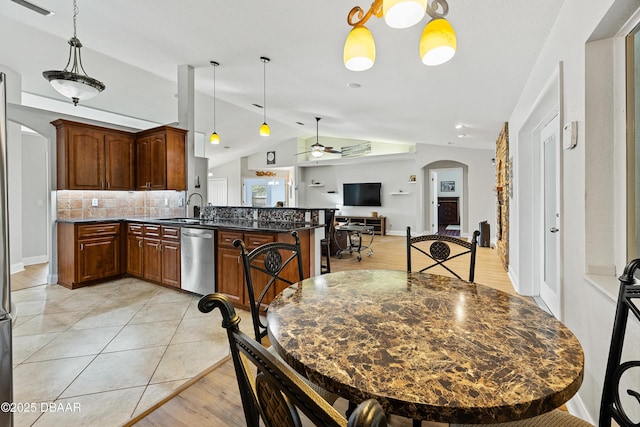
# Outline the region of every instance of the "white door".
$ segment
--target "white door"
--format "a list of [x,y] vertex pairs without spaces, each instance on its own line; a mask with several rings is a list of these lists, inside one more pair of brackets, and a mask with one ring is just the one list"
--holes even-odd
[[431,225],[430,229],[432,234],[438,234],[438,176],[436,171],[430,171],[430,196],[431,216],[430,214]]
[[227,188],[227,178],[220,178],[216,179],[208,179],[208,187],[207,201],[214,206],[227,206],[228,202]]
[[561,295],[560,282],[560,260],[559,199],[559,146],[560,142],[559,135],[559,120],[557,115],[540,131],[541,153],[542,157],[543,223],[542,231],[543,235],[542,279],[540,289],[540,296],[555,317],[560,318]]

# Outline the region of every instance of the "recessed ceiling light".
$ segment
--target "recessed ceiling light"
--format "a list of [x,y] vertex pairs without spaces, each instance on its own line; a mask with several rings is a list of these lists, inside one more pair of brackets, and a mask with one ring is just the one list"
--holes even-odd
[[463,138],[468,136],[465,134],[457,134],[458,139],[459,138]]
[[231,146],[225,146],[222,148],[227,149],[231,148],[229,147]]
[[251,104],[255,107],[258,108],[263,109],[264,107],[258,104],[254,103],[255,104]]
[[346,85],[350,88],[360,88],[361,86],[361,84],[353,82],[349,83]]
[[458,129],[459,130],[464,128],[465,126],[462,124],[457,124],[456,126],[455,124],[455,129]]

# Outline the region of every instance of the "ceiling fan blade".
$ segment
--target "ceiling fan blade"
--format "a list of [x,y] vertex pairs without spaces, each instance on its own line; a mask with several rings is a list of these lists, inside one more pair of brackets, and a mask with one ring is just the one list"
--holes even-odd
[[333,147],[327,146],[325,146],[324,149],[325,152],[330,153],[337,154],[341,154],[341,152],[337,150],[334,150]]
[[297,153],[294,155],[300,155],[309,153],[312,151],[305,151],[303,152]]

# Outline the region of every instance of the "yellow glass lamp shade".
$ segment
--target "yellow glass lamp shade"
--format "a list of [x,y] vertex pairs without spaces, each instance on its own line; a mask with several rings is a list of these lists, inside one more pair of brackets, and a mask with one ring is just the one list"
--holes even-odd
[[386,24],[390,27],[399,29],[411,27],[422,20],[426,12],[427,4],[427,0],[383,0],[383,13]]
[[425,65],[433,66],[442,64],[450,60],[455,54],[457,44],[456,40],[456,36],[452,26],[445,18],[438,18],[432,20],[426,25],[420,40],[420,58]]
[[270,129],[267,123],[266,122],[262,124],[260,128],[260,135],[263,136],[270,136]]
[[213,144],[220,144],[220,138],[218,134],[215,131],[211,134],[210,139],[210,143]]
[[371,33],[365,26],[356,26],[350,31],[344,46],[344,63],[347,69],[354,71],[365,71],[372,67],[375,61],[375,43]]

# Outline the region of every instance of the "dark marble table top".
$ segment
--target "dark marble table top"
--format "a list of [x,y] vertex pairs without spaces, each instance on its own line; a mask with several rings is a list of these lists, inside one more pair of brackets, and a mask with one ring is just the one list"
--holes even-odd
[[482,423],[510,421],[531,417],[559,407],[576,393],[583,381],[584,359],[582,347],[573,333],[560,322],[528,300],[481,285],[441,276],[385,270],[360,270],[332,273],[309,278],[286,289],[271,303],[268,313],[269,336],[272,344],[289,364],[313,382],[355,403],[371,398],[377,399],[387,412],[411,418],[445,422]]

